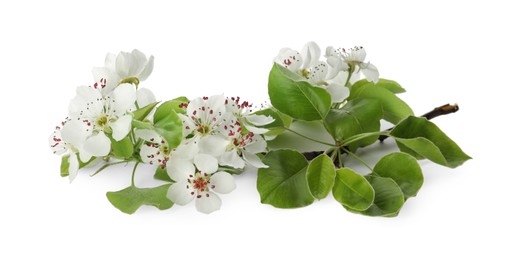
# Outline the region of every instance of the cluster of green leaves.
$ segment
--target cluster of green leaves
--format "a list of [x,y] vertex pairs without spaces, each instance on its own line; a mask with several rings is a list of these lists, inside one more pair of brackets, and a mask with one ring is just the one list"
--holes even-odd
[[[424,179],[417,160],[426,159],[447,167],[455,168],[471,158],[433,123],[424,118],[415,117],[412,109],[396,95],[406,91],[395,81],[380,79],[377,84],[363,80],[344,86],[350,88],[350,95],[344,103],[332,104],[328,92],[324,89],[313,86],[298,75],[278,65],[274,65],[270,73],[268,88],[270,98],[273,107],[259,112],[273,116],[277,120],[267,127],[275,138],[268,143],[271,151],[263,157],[263,162],[270,167],[258,170],[257,186],[262,202],[281,208],[292,208],[303,207],[326,197],[332,190],[333,198],[349,211],[370,216],[396,216],[407,199],[416,195],[421,187]],[[375,143],[381,135],[387,135],[394,138],[401,152],[391,153],[381,158],[371,169],[370,174],[362,175],[352,169],[343,167],[343,160],[353,158],[365,163],[355,154],[356,150]],[[390,131],[380,131],[380,120],[388,121],[396,126]],[[320,151],[319,155],[308,160],[304,154],[312,155],[314,151]]]

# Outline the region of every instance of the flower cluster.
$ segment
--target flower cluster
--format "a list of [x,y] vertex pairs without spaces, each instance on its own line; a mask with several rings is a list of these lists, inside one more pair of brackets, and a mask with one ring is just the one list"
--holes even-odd
[[[49,137],[49,146],[55,154],[62,155],[61,174],[73,181],[80,168],[101,165],[93,175],[112,165],[134,163],[130,186],[121,190],[107,193],[108,200],[122,212],[132,214],[143,205],[150,205],[162,210],[194,202],[197,211],[208,214],[220,209],[222,203],[218,194],[228,194],[236,188],[234,175],[242,173],[247,166],[258,169],[256,186],[263,204],[269,204],[278,208],[295,208],[307,206],[332,194],[339,205],[351,212],[371,216],[397,216],[406,200],[416,195],[425,180],[417,159],[426,159],[450,168],[458,167],[471,158],[435,125],[427,120],[436,116],[452,113],[458,110],[457,105],[445,105],[417,118],[408,104],[398,97],[405,89],[393,80],[379,78],[378,69],[367,61],[364,47],[355,47],[350,49],[327,47],[324,54],[316,43],[308,42],[300,52],[287,48],[282,49],[274,59],[268,82],[269,105],[255,112],[252,104],[238,97],[227,97],[223,95],[202,96],[190,100],[183,96],[157,103],[153,92],[139,85],[150,76],[155,60],[137,50],[106,55],[105,66],[93,68],[93,85],[79,87],[69,105],[67,117]],[[387,138],[394,138],[400,151],[384,155],[374,166],[368,163],[355,152]],[[135,173],[139,164],[146,164],[155,169],[154,178],[166,183],[156,187],[139,188],[135,184]],[[345,166],[345,160],[356,160],[370,171],[366,173]],[[387,130],[381,130],[381,120],[395,126]]]
[[70,103],[68,116],[52,134],[49,140],[51,148],[55,154],[63,155],[62,174],[69,176],[70,181],[74,180],[80,168],[88,165],[93,166],[103,160],[117,160],[104,166],[108,166],[121,162],[144,163],[157,166],[159,170],[166,171],[172,183],[168,189],[167,198],[174,203],[180,205],[186,204],[195,198],[197,209],[201,212],[210,213],[220,208],[222,202],[214,192],[223,193],[231,192],[235,187],[232,175],[218,168],[241,170],[247,165],[259,168],[268,167],[262,163],[257,154],[266,152],[266,142],[262,136],[267,130],[260,127],[272,123],[274,119],[268,116],[252,114],[252,104],[238,98],[227,98],[222,95],[196,98],[190,101],[185,98],[165,102],[159,105],[151,91],[144,88],[139,88],[139,84],[149,76],[153,68],[153,56],[147,57],[137,49],[129,53],[107,54],[104,67],[93,68],[94,85],[77,87],[77,93]]
[[314,42],[308,42],[303,47],[301,52],[288,48],[284,48],[280,50],[278,55],[274,59],[275,62],[300,75],[313,85],[327,90],[331,96],[333,103],[338,103],[344,101],[349,95],[350,90],[346,87],[348,83],[353,83],[360,78],[360,73],[362,73],[368,81],[376,83],[379,77],[379,73],[376,67],[369,62],[365,63],[366,53],[364,47],[356,47],[348,49],[342,48],[327,47],[324,55],[325,61],[321,61],[321,51],[319,46]]
[[74,180],[80,165],[78,155],[82,163],[99,162],[91,157],[104,157],[110,154],[112,140],[116,142],[121,140],[127,136],[131,129],[132,116],[131,112],[140,106],[145,106],[155,101],[155,97],[150,90],[142,88],[137,91],[138,82],[145,80],[153,70],[153,56],[147,57],[137,49],[130,53],[122,52],[117,55],[108,53],[105,63],[105,67],[93,68],[92,72],[94,84],[89,86],[78,86],[75,97],[70,103],[68,117],[58,126],[49,139],[50,146],[55,154],[66,156],[69,166],[67,170],[70,181]]

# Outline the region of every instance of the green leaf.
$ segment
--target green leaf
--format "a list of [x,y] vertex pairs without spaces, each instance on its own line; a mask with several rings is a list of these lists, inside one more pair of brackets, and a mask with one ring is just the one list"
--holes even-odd
[[395,127],[390,133],[391,136],[395,137],[397,144],[401,151],[416,155],[415,157],[420,158],[424,157],[436,163],[452,168],[458,167],[471,158],[471,157],[464,153],[460,147],[443,132],[433,123],[424,118],[410,116]]
[[153,129],[153,125],[148,121],[141,121],[133,119],[132,122],[132,126],[137,129]]
[[[333,146],[323,144],[307,139],[289,131],[286,131],[279,135],[274,139],[267,142],[269,150],[289,149],[293,149],[300,152],[325,151]],[[290,129],[310,138],[320,141],[332,144],[335,143],[333,138],[326,130],[320,121],[295,121],[291,124]]]
[[113,192],[107,192],[106,196],[113,206],[114,206],[121,211],[128,214],[133,214],[139,208],[143,205],[148,205],[153,206],[161,210],[169,209],[174,205],[167,197],[167,191],[171,184],[164,185],[152,188],[138,188],[134,186],[131,186],[119,191]]
[[69,165],[70,167],[69,161],[70,155],[68,154],[61,157],[60,175],[62,177],[70,176],[69,175]]
[[392,90],[387,89],[386,85],[379,85],[371,83],[359,84],[355,83],[352,87],[350,96],[349,96],[348,100],[365,99],[374,99],[380,102],[384,112],[383,117],[386,121],[396,124],[408,116],[413,114],[412,109],[402,100],[395,95],[392,91],[396,90],[396,86],[388,87]]
[[261,203],[272,205],[279,208],[292,208],[303,207],[313,203],[314,199],[309,190],[306,174],[308,163],[304,156],[297,151],[289,150],[279,150],[270,152],[263,158],[263,162],[270,167],[258,169],[257,187],[261,198]]
[[346,209],[352,212],[370,216],[379,216],[392,217],[396,216],[403,205],[405,201],[403,193],[397,183],[393,180],[389,178],[374,176],[370,175],[365,177],[370,183],[374,189],[375,193],[375,196],[373,204],[367,210],[363,211],[359,211],[351,208],[344,205]]
[[395,152],[397,153],[392,153],[381,158],[375,166],[373,170],[375,175],[390,178],[397,183],[404,194],[406,198],[415,196],[423,184],[424,178],[420,167],[416,159],[410,155],[403,153]]
[[133,118],[140,121],[144,120],[158,103],[159,102],[155,102],[153,103],[148,105],[133,112]]
[[312,86],[301,77],[285,68],[275,63],[269,75],[268,91],[271,102],[274,107],[280,111],[296,119],[310,121],[324,119],[329,110],[331,105],[331,98],[327,91],[324,89]]
[[[372,99],[362,99],[358,100],[349,101],[342,109],[331,109],[324,121],[326,129],[336,140],[340,142],[358,134],[370,132],[376,132],[380,130],[380,121],[383,115],[383,111],[379,102]],[[369,145],[377,141],[378,136],[372,136],[358,141],[358,145],[363,146]]]
[[124,159],[128,158],[132,156],[134,151],[132,142],[131,141],[129,137],[126,137],[121,140],[117,142],[112,138],[110,138],[111,140],[112,151],[115,157],[122,159]]
[[172,111],[175,111],[176,113],[185,114],[186,112],[186,108],[182,107],[179,106],[182,104],[188,104],[189,100],[185,97],[179,97],[165,102],[160,105],[155,112],[154,117],[154,122],[160,121],[162,119],[166,116]]
[[335,199],[343,205],[349,208],[360,211],[368,209],[372,205],[375,196],[373,187],[369,183],[364,177],[350,169],[346,168],[341,168],[336,171],[336,178],[335,183],[333,189],[333,195]]
[[395,81],[386,79],[381,79],[381,77],[377,83],[369,82],[365,79],[360,80],[354,83],[352,87],[353,89],[358,88],[365,85],[372,85],[386,89],[395,94],[403,93],[407,91],[400,85],[400,84]]
[[174,182],[169,176],[167,172],[167,168],[162,168],[162,166],[158,166],[155,172],[154,177],[155,179],[164,181],[169,182]]
[[154,130],[165,139],[168,144],[169,149],[175,148],[180,144],[183,137],[183,125],[182,121],[176,112],[171,111],[157,120],[155,117],[154,124]]
[[335,167],[331,158],[325,154],[321,154],[312,160],[309,165],[307,169],[307,179],[310,191],[314,197],[320,200],[324,198],[328,195],[331,190],[333,186],[336,174]]

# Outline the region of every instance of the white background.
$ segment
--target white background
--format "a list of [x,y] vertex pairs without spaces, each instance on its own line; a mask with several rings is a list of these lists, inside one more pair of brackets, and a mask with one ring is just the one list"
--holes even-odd
[[[516,128],[511,125],[516,116],[517,8],[508,1],[384,1],[336,1],[183,1],[166,5],[141,1],[85,1],[81,3],[69,1],[3,1],[0,6],[1,137],[1,168],[0,259],[128,259],[164,257],[171,259],[201,258],[256,259],[334,258],[465,259],[516,259],[517,208]],[[368,59],[379,68],[382,77],[397,80],[409,91],[401,96],[419,114],[449,102],[459,102],[459,113],[433,120],[474,159],[454,170],[423,161],[425,183],[417,197],[408,201],[397,218],[371,218],[347,212],[330,197],[305,208],[285,210],[261,204],[255,187],[256,172],[251,170],[237,177],[237,190],[223,197],[223,209],[210,215],[199,214],[192,205],[161,211],[146,206],[130,217],[111,207],[104,193],[129,186],[131,166],[110,169],[93,178],[82,172],[73,184],[58,176],[60,160],[49,151],[46,138],[65,115],[76,86],[92,84],[90,67],[103,65],[106,52],[130,51],[133,47],[156,56],[155,69],[150,78],[140,85],[152,89],[160,100],[185,95],[191,97],[216,94],[238,95],[256,102],[267,100],[267,77],[273,58],[281,47],[300,48],[309,39],[318,42],[322,47],[364,45]],[[153,185],[151,168],[141,167],[137,174],[137,186]],[[394,147],[389,143],[372,147],[384,153]]]

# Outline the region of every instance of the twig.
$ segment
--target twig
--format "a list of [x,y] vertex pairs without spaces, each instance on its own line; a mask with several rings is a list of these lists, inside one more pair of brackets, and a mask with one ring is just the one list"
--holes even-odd
[[[421,116],[429,120],[440,116],[449,114],[457,112],[459,110],[459,106],[456,104],[447,104],[442,106],[434,108],[433,110]],[[381,143],[382,142],[390,136],[386,135],[380,135],[378,139]],[[389,131],[393,129],[393,127],[388,129],[385,131]]]
[[[435,108],[431,111],[421,116],[429,120],[433,119],[433,118],[457,112],[459,110],[459,106],[456,104],[445,104],[447,105],[440,106]],[[325,152],[321,151],[315,151],[313,152],[306,152],[302,154],[306,157],[306,159],[311,160]],[[378,139],[381,143],[382,142],[390,136],[386,135],[380,135]],[[394,128],[390,128],[385,131],[389,131],[393,129]],[[338,163],[336,160],[334,164]]]

